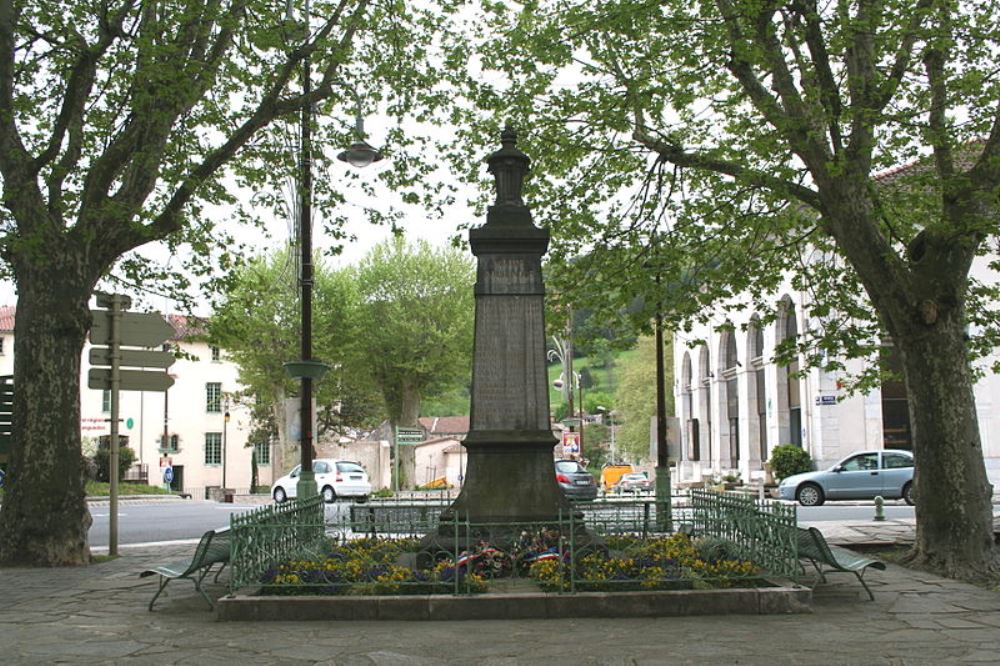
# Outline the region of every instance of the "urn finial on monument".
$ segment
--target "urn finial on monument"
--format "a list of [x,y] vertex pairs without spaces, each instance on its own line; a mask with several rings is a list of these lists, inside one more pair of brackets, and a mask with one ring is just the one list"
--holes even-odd
[[522,195],[522,188],[525,175],[529,170],[530,158],[516,147],[517,139],[517,132],[508,124],[501,134],[501,149],[487,157],[488,171],[495,177],[497,197],[494,205],[503,205],[524,206]]

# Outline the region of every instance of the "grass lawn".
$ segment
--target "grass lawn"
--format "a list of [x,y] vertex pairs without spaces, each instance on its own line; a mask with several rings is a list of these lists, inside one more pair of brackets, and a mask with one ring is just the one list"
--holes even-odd
[[[119,483],[119,495],[165,495],[176,494],[161,487],[143,484]],[[91,497],[110,496],[110,484],[105,482],[87,481],[86,488],[86,495]]]

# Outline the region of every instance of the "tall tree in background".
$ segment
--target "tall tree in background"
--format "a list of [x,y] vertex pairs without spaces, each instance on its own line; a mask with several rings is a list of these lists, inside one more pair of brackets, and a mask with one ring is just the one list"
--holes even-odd
[[[299,383],[290,379],[284,369],[284,363],[295,359],[299,353],[301,320],[296,287],[296,253],[286,249],[250,262],[238,271],[229,290],[211,318],[210,329],[212,339],[223,348],[240,369],[239,381],[247,387],[244,398],[255,408],[255,430],[262,437],[278,436],[280,459],[274,463],[282,473],[298,462],[298,444],[288,440],[285,430],[285,398],[294,395]],[[366,414],[356,409],[374,389],[366,372],[359,368],[357,342],[361,337],[357,328],[359,298],[351,271],[331,271],[317,260],[314,272],[314,312],[313,332],[314,356],[331,366],[331,371],[316,385],[317,418],[321,434],[329,428],[371,425],[382,413]]]
[[434,250],[423,240],[410,247],[402,238],[396,238],[375,247],[356,269],[357,287],[360,294],[359,345],[371,374],[380,388],[390,420],[396,426],[416,426],[422,397],[461,382],[470,383],[474,312],[474,271],[471,259],[463,252],[452,249]]
[[[997,296],[997,288],[970,280],[970,267],[998,234],[997,189],[1000,182],[1000,81],[996,67],[1000,16],[987,0],[858,0],[824,4],[809,0],[777,2],[599,0],[595,2],[539,2],[518,10],[494,3],[484,10],[503,38],[493,35],[481,45],[483,67],[502,70],[516,81],[503,95],[489,89],[487,75],[475,81],[475,99],[492,109],[504,107],[519,125],[535,130],[524,149],[536,156],[533,203],[551,221],[554,238],[572,239],[564,252],[593,241],[636,245],[651,224],[663,231],[662,284],[696,284],[665,311],[697,318],[703,305],[748,293],[753,307],[774,310],[774,292],[783,274],[796,273],[795,287],[815,292],[806,343],[841,353],[869,354],[888,335],[902,356],[915,444],[917,489],[915,562],[955,577],[981,576],[996,567],[990,494],[976,416],[967,327],[971,321],[997,324],[983,303]],[[878,179],[879,172],[919,158],[905,179]],[[639,273],[640,264],[598,267],[603,274]],[[733,308],[747,308],[746,297],[729,301]],[[994,347],[995,336],[977,349]]]
[[[207,204],[234,204],[239,187],[254,191],[264,202],[294,167],[296,159],[273,124],[314,104],[319,114],[340,114],[341,122],[318,123],[315,144],[347,145],[356,104],[353,86],[398,119],[419,106],[424,121],[452,97],[435,85],[444,72],[431,64],[438,36],[449,32],[434,4],[415,8],[399,0],[313,0],[309,23],[285,20],[285,3],[255,0],[140,2],[133,0],[0,0],[0,173],[4,198],[0,221],[0,255],[18,290],[15,346],[13,440],[6,495],[0,513],[0,564],[71,565],[89,562],[87,535],[91,520],[85,504],[80,451],[80,358],[90,318],[88,303],[96,284],[115,270],[136,280],[165,278],[173,269],[155,269],[129,252],[155,241],[166,241],[173,259],[186,242],[195,257],[222,253],[218,266],[199,265],[197,275],[208,276],[226,268],[233,240],[216,228]],[[379,175],[390,186],[404,191],[404,200],[421,201],[417,183],[433,168],[405,145],[408,140],[425,150],[421,137],[390,131],[394,158]],[[343,196],[327,188],[351,179],[318,179],[318,209],[326,212]],[[312,60],[312,93],[300,93],[304,59]],[[429,189],[422,208],[433,212],[436,190]],[[323,164],[327,158],[318,150],[313,158]]]

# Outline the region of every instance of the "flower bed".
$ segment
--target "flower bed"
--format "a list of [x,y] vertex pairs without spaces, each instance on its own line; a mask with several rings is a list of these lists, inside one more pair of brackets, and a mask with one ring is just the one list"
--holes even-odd
[[731,543],[714,537],[692,538],[684,534],[645,539],[631,536],[609,537],[606,543],[592,544],[574,553],[556,529],[541,529],[534,533],[522,532],[520,538],[504,550],[482,540],[456,557],[442,552],[433,558],[433,566],[421,569],[413,566],[419,544],[416,539],[359,539],[341,544],[331,543],[324,559],[287,561],[265,573],[261,580],[261,595],[336,595],[473,594],[491,591],[503,581],[518,578],[531,580],[544,592],[709,589],[764,586],[761,570],[753,564],[738,557]]

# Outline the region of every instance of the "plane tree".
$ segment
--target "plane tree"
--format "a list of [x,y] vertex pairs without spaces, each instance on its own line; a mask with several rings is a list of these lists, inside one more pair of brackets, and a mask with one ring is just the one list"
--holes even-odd
[[969,271],[997,246],[997,194],[1000,181],[1000,81],[996,67],[1000,18],[989,1],[804,0],[751,2],[667,0],[553,0],[513,8],[497,3],[485,5],[477,61],[486,73],[469,83],[469,97],[487,112],[477,122],[489,127],[501,110],[522,132],[536,175],[526,186],[537,216],[553,229],[555,261],[585,253],[597,258],[575,277],[580,290],[624,304],[640,290],[648,302],[664,301],[677,321],[709,317],[708,305],[763,309],[773,320],[776,288],[790,274],[796,288],[814,292],[809,329],[797,348],[785,346],[778,355],[799,352],[836,370],[838,354],[868,355],[889,339],[901,355],[917,458],[917,535],[912,561],[954,577],[976,577],[995,571],[991,502],[973,394],[973,355],[992,352],[996,346],[995,284],[976,280]]
[[[217,281],[235,262],[232,251],[239,244],[218,223],[251,219],[250,213],[235,206],[246,195],[264,206],[279,200],[284,178],[296,170],[295,150],[289,150],[287,123],[296,123],[304,108],[316,110],[314,159],[317,171],[327,168],[331,150],[350,143],[359,98],[383,111],[392,122],[386,138],[395,159],[379,172],[380,180],[429,209],[440,189],[420,190],[417,184],[426,173],[420,136],[404,135],[395,121],[418,109],[426,122],[450,99],[437,85],[443,74],[431,57],[452,3],[414,7],[399,0],[313,0],[308,22],[286,15],[285,3],[250,0],[181,0],[169,3],[129,0],[0,0],[0,175],[4,202],[0,215],[0,258],[17,287],[14,426],[7,490],[0,514],[0,563],[56,566],[88,563],[88,517],[80,455],[80,356],[90,321],[89,302],[96,285],[110,275],[147,287],[172,276],[174,288],[188,286],[176,269],[181,257],[191,256],[195,278]],[[316,178],[316,205],[329,226],[339,222],[331,207],[343,201],[348,175],[340,179]],[[164,244],[171,259],[152,264],[134,251],[156,241]],[[305,91],[303,72],[311,68],[310,90]]]

